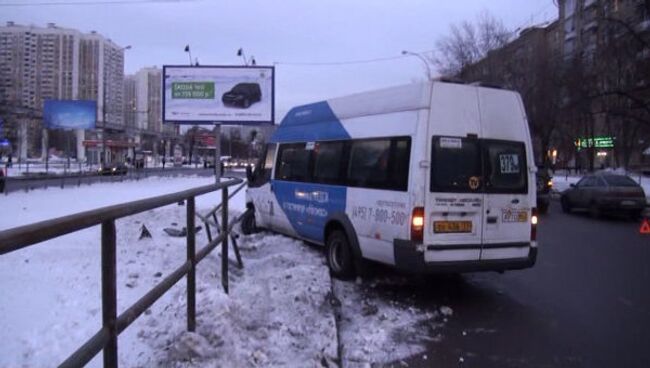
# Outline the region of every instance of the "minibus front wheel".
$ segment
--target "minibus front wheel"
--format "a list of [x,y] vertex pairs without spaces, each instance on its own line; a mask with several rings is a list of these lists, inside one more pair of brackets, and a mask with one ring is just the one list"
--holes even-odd
[[249,208],[244,214],[241,221],[241,230],[244,235],[249,235],[258,232],[259,230],[256,224],[255,213],[254,209]]
[[354,257],[347,237],[342,230],[334,230],[329,235],[326,242],[327,254],[327,261],[331,274],[335,277],[341,279],[351,279],[354,275]]

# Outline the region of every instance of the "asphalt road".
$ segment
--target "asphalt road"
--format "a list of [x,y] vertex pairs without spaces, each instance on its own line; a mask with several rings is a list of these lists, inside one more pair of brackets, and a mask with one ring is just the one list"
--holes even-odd
[[553,202],[548,215],[541,217],[538,236],[540,250],[537,264],[531,269],[504,273],[481,273],[450,277],[430,277],[413,279],[408,283],[396,286],[388,285],[378,291],[388,298],[407,298],[420,307],[434,309],[441,305],[451,306],[453,314],[440,329],[441,341],[430,343],[427,352],[401,362],[394,362],[395,366],[441,367],[650,367],[650,235],[639,235],[640,222],[611,218],[593,219],[584,214],[563,214],[557,202]]

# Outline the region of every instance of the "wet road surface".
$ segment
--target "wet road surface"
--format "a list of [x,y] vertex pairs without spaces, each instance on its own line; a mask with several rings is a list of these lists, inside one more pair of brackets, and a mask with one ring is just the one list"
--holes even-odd
[[409,282],[378,284],[374,290],[388,299],[410,299],[418,308],[436,310],[442,305],[452,307],[453,313],[439,329],[441,339],[427,344],[427,352],[390,364],[395,366],[434,367],[650,367],[650,235],[639,235],[640,221],[613,218],[593,219],[581,213],[562,214],[558,202],[553,202],[548,215],[542,216],[538,233],[539,249],[537,264],[531,269],[504,273],[481,273],[452,276],[409,278]]

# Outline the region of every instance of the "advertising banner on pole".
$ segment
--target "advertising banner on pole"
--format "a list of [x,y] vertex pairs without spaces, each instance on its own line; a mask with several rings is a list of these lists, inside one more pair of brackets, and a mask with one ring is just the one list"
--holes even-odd
[[43,117],[45,126],[50,129],[91,129],[95,128],[97,115],[97,105],[95,100],[44,100]]
[[226,123],[242,125],[253,124],[273,123],[274,105],[274,66],[163,66],[163,119],[165,123],[192,124],[203,124]]

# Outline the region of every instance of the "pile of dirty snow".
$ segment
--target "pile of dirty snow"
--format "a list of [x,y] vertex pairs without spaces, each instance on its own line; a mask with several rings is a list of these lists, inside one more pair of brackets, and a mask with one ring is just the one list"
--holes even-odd
[[337,360],[337,345],[336,326],[332,307],[328,297],[331,282],[321,252],[302,243],[279,235],[258,234],[240,237],[240,245],[245,265],[243,270],[232,268],[229,296],[221,291],[219,277],[216,273],[220,259],[217,254],[206,258],[207,264],[199,264],[197,279],[197,333],[185,332],[185,318],[186,305],[184,289],[174,292],[172,303],[161,308],[159,313],[152,313],[145,317],[145,323],[149,328],[141,331],[142,338],[156,352],[152,361],[145,362],[145,365],[176,367],[217,366],[332,366]]

